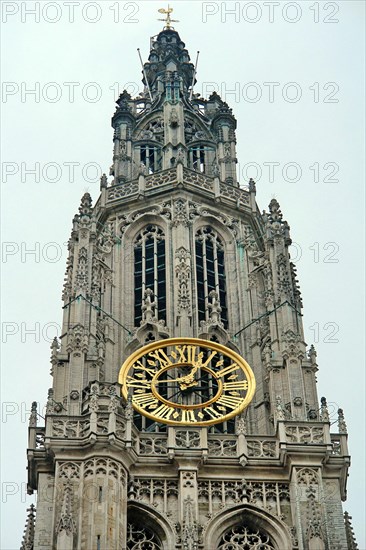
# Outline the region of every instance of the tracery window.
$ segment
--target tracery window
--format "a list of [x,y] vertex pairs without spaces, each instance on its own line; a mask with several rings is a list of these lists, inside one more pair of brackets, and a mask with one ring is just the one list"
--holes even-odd
[[135,242],[134,257],[135,308],[134,321],[135,326],[139,326],[143,316],[143,307],[145,304],[147,295],[146,291],[149,290],[149,302],[158,320],[166,320],[166,265],[165,238],[162,229],[155,225],[147,225],[138,235]]
[[219,543],[218,550],[276,550],[268,535],[257,530],[253,530],[246,526],[237,526],[232,528],[223,535]]
[[221,308],[221,320],[226,328],[228,323],[227,316],[226,291],[225,265],[224,260],[224,247],[220,238],[214,230],[210,227],[204,227],[199,230],[196,235],[196,267],[197,289],[198,313],[199,321],[208,321],[210,313],[211,300],[210,295],[211,290],[217,293],[219,305]]
[[190,157],[191,166],[195,171],[204,172],[206,171],[205,147],[203,145],[192,148],[191,148],[189,153]]
[[134,523],[128,523],[127,528],[127,550],[162,550],[162,546],[156,534],[146,527],[143,527],[142,524],[138,525]]
[[146,166],[146,173],[151,174],[156,172],[162,169],[162,154],[161,147],[150,144],[144,144],[139,146],[140,152],[140,162]]

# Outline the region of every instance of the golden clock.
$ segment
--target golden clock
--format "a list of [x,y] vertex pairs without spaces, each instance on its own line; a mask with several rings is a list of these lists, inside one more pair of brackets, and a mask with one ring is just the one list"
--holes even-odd
[[255,378],[250,366],[240,355],[223,345],[206,340],[191,338],[171,338],[150,343],[133,353],[122,365],[119,376],[119,382],[122,387],[122,394],[125,399],[131,394],[133,408],[140,413],[157,422],[173,425],[206,426],[223,422],[241,413],[249,404],[253,397],[255,389]]

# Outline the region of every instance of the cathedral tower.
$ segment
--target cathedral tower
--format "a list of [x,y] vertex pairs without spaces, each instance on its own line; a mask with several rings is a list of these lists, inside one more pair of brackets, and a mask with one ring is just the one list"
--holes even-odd
[[30,418],[28,452],[28,491],[37,491],[36,509],[30,508],[22,548],[68,550],[197,549],[340,550],[357,548],[348,518],[343,515],[349,459],[345,419],[340,408],[337,433],[331,433],[326,398],[318,398],[316,386],[317,361],[315,348],[304,343],[301,298],[295,268],[290,259],[290,229],[275,199],[262,214],[257,205],[255,181],[239,188],[236,171],[236,121],[230,107],[215,92],[206,100],[193,93],[196,71],[183,41],[168,20],[167,25],[151,42],[150,55],[143,68],[144,92],[134,99],[125,90],[118,99],[114,115],[113,160],[109,175],[101,178],[100,195],[94,205],[88,192],[83,196],[72,226],[63,296],[63,326],[61,338],[53,340],[51,357],[53,386],[49,391],[45,424],[39,427],[35,403]]

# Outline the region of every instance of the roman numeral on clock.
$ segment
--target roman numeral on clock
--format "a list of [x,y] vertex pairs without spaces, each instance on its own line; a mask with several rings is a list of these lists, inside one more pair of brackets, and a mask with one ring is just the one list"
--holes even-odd
[[223,389],[228,391],[231,390],[247,390],[248,388],[248,382],[246,381],[235,381],[231,382],[225,382],[223,385]]
[[138,395],[134,394],[132,399],[135,404],[143,408],[146,407],[157,404],[159,402],[158,401],[154,395],[150,392],[151,393],[147,393]]
[[195,417],[195,412],[192,410],[182,410],[182,416],[180,420],[180,422],[197,422],[197,420]]
[[236,397],[224,395],[223,395],[215,402],[227,408],[235,409],[239,407],[242,401],[242,397]]
[[159,407],[154,410],[154,416],[159,418],[160,419],[164,420],[168,420],[175,410],[174,408],[164,404],[161,404]]
[[232,364],[219,371],[215,373],[217,377],[221,378],[225,376],[230,373],[239,369],[239,366],[235,363]]

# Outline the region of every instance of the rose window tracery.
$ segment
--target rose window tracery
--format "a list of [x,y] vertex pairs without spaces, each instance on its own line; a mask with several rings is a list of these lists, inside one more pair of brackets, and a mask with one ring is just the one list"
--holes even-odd
[[129,523],[127,527],[127,550],[162,550],[162,546],[156,534],[146,527],[136,525],[135,523]]
[[222,537],[219,543],[218,550],[276,550],[268,535],[257,530],[253,530],[245,526],[236,526],[227,531]]

